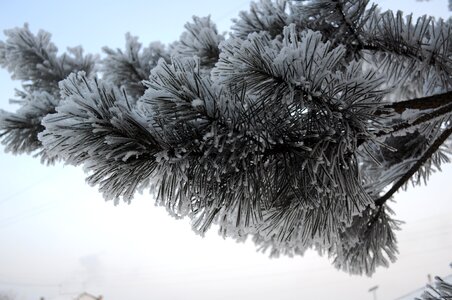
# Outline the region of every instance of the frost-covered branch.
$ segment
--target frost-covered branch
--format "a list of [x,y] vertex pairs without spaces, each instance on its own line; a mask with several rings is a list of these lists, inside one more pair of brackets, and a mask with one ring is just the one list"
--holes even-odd
[[151,127],[140,113],[132,110],[127,96],[114,87],[94,79],[88,79],[84,73],[73,74],[60,83],[63,98],[62,102],[57,108],[56,113],[47,115],[43,120],[44,131],[40,133],[39,138],[49,155],[64,159],[66,163],[76,165],[83,164],[86,170],[91,173],[87,180],[92,185],[99,184],[101,190],[107,199],[119,199],[122,195],[125,201],[129,201],[139,186],[148,184],[156,165],[155,154],[162,150],[161,145]]
[[452,91],[447,92],[430,96],[416,98],[403,101],[394,102],[390,104],[384,106],[380,113],[378,110],[376,114],[384,114],[392,110],[400,115],[409,110],[427,111],[451,104],[452,102]]
[[232,27],[233,35],[239,38],[246,38],[251,33],[267,32],[270,36],[274,37],[281,34],[283,28],[291,23],[289,15],[287,12],[287,6],[290,5],[290,1],[278,0],[274,2],[270,0],[263,0],[257,3],[251,1],[250,10],[248,11],[240,11],[238,19],[233,19],[234,24]]
[[383,205],[375,209],[368,209],[360,216],[356,216],[353,222],[340,236],[333,264],[338,268],[353,274],[364,274],[369,275],[373,274],[378,266],[389,266],[390,262],[394,262],[398,253],[397,240],[394,231],[399,230],[402,222],[395,220],[390,216],[394,212],[388,207]]
[[[0,111],[0,126],[1,130],[0,137],[3,137],[2,142],[6,147],[4,150],[19,154],[25,153],[30,154],[37,150],[41,149],[41,143],[38,139],[38,134],[44,130],[44,127],[41,123],[43,116],[55,112],[55,108],[58,102],[53,95],[49,94],[46,92],[34,92],[28,95],[24,101],[24,105],[15,113],[11,113],[1,110]],[[53,160],[44,153],[40,152],[43,162],[51,163]]]
[[409,170],[409,171],[404,174],[384,195],[376,200],[375,203],[377,206],[381,206],[401,187],[413,176],[426,161],[432,157],[432,156],[445,141],[449,138],[452,133],[452,127],[450,127],[445,129],[439,136],[429,147],[422,155],[422,156],[418,158],[413,166]]
[[224,36],[218,33],[216,26],[210,19],[210,17],[201,18],[197,17],[193,17],[193,23],[187,23],[185,26],[186,31],[182,33],[179,42],[175,44],[174,54],[189,57],[195,56],[199,58],[202,66],[212,68],[217,61],[220,52],[219,48],[219,44],[224,40]]
[[22,80],[24,91],[17,93],[20,99],[13,101],[23,106],[14,113],[0,111],[0,136],[3,137],[2,143],[6,146],[6,150],[15,153],[31,153],[41,148],[39,154],[43,161],[51,162],[45,150],[43,150],[37,136],[44,128],[41,124],[42,118],[54,111],[59,102],[59,91],[58,82],[66,78],[71,72],[84,70],[88,75],[93,71],[96,58],[91,55],[84,56],[82,47],[68,48],[68,52],[57,57],[57,48],[50,40],[50,34],[44,31],[39,31],[37,35],[32,34],[26,24],[23,28],[17,28],[4,31],[7,38],[5,42],[0,41],[0,65],[10,71],[12,78]]
[[136,37],[127,34],[125,50],[103,48],[106,56],[99,64],[99,78],[93,73],[95,59],[91,56],[83,56],[81,50],[72,50],[73,55],[58,56],[48,34],[43,32],[34,35],[26,28],[7,31],[7,40],[0,43],[0,64],[11,72],[12,77],[24,81],[24,91],[19,94],[21,108],[15,113],[0,112],[0,136],[8,151],[16,153],[38,152],[45,161],[62,160],[69,164],[82,165],[88,173],[87,183],[98,186],[106,199],[130,201],[137,190],[150,189],[158,202],[176,217],[190,217],[194,231],[204,234],[213,225],[219,226],[220,234],[242,240],[250,236],[260,249],[274,255],[301,255],[309,248],[333,257],[335,267],[350,273],[371,275],[378,266],[386,266],[397,257],[396,231],[401,223],[393,219],[386,201],[410,181],[417,185],[450,158],[452,50],[449,22],[423,17],[416,20],[401,13],[382,12],[366,0],[261,1],[252,4],[249,11],[240,13],[229,38],[219,33],[211,19],[196,17],[186,25],[180,39],[169,47],[155,42],[143,48]]
[[144,94],[145,88],[143,81],[148,80],[151,69],[157,65],[158,60],[162,58],[169,61],[169,53],[161,43],[157,42],[152,43],[147,47],[141,49],[142,45],[138,42],[138,38],[127,33],[125,51],[119,49],[114,50],[104,46],[103,51],[108,55],[102,62],[101,70],[104,79],[110,81],[116,85],[124,87],[129,95],[137,99]]
[[58,82],[64,79],[71,73],[75,71],[84,71],[89,74],[93,70],[95,58],[90,55],[84,56],[83,51],[81,47],[68,48],[68,52],[57,57],[57,47],[50,41],[51,35],[47,32],[40,30],[37,35],[32,34],[27,24],[22,28],[16,28],[4,31],[7,38],[5,42],[0,41],[0,65],[8,70],[12,74],[12,78],[25,81],[24,87],[27,92],[44,91],[56,95],[59,93]]
[[[441,19],[437,21],[430,17],[424,16],[414,21],[412,15],[405,16],[400,11],[395,14],[391,11],[383,13],[375,12],[369,19],[363,32],[364,45],[363,50],[370,51],[371,55],[366,57],[378,65],[379,70],[388,75],[388,81],[408,90],[414,89],[419,94],[430,94],[439,88],[450,89],[450,76],[452,64],[449,54],[451,47],[451,25]],[[407,94],[403,89],[401,94]]]
[[414,298],[417,300],[443,300],[452,299],[452,283],[450,282],[451,276],[447,276],[449,280],[446,281],[447,278],[442,278],[436,275],[435,280],[435,281],[433,285],[428,284],[425,290],[421,296],[420,298]]

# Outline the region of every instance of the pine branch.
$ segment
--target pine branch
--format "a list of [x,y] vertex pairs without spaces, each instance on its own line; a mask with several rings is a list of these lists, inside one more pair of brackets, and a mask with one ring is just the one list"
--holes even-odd
[[[384,106],[382,110],[376,113],[382,113],[386,110],[386,116],[389,111],[396,112],[395,116],[395,120],[404,120],[393,124],[389,128],[376,133],[375,136],[380,138],[389,137],[384,140],[384,145],[381,154],[377,154],[378,158],[384,165],[377,166],[376,169],[387,168],[386,172],[379,171],[380,175],[378,175],[379,185],[383,187],[399,179],[410,170],[414,162],[428,149],[428,140],[433,138],[436,134],[437,128],[442,128],[448,124],[448,116],[452,112],[451,92],[442,94],[399,102]],[[449,161],[446,147],[442,150],[439,149],[431,153],[431,157],[414,173],[409,178],[413,184],[419,184],[422,178],[425,183],[434,168],[439,169],[441,164]],[[413,117],[408,117],[408,114],[414,111]],[[407,134],[403,130],[413,128]],[[400,186],[405,188],[408,180]],[[388,147],[387,151],[384,147]]]
[[452,91],[450,91],[445,93],[413,99],[396,102],[383,106],[382,109],[377,110],[376,114],[380,115],[385,114],[392,110],[399,114],[401,114],[405,111],[409,109],[416,110],[428,110],[438,108],[452,103]]
[[41,143],[38,139],[38,135],[44,128],[41,124],[41,120],[47,115],[54,112],[60,98],[58,83],[67,77],[71,72],[83,70],[88,74],[93,71],[96,57],[89,55],[84,56],[82,47],[68,48],[68,52],[57,57],[57,48],[50,40],[50,34],[44,31],[40,31],[35,36],[29,29],[27,24],[22,28],[16,28],[4,31],[7,38],[5,42],[0,41],[0,64],[9,70],[13,78],[23,80],[25,92],[17,92],[21,99],[14,101],[22,106],[14,113],[3,112],[0,116],[0,136],[7,150],[16,153],[31,153],[38,150],[42,150],[36,154],[41,156],[43,162],[51,163],[53,161],[42,148]]
[[[336,8],[338,12],[339,12],[342,19],[343,23],[347,28],[349,32],[351,32],[354,38],[355,43],[351,43],[352,46],[359,47],[357,48],[362,47],[363,43],[360,37],[357,32],[356,28],[354,26],[347,17],[344,12],[344,10],[343,3],[339,0],[335,0],[332,2],[336,2]],[[366,3],[362,6],[364,7],[368,4]]]
[[[27,28],[11,32],[6,43],[0,41],[0,62],[18,78],[27,82],[21,108],[16,114],[2,113],[0,120],[0,133],[9,148],[17,152],[44,149],[45,154],[85,168],[88,173],[87,183],[97,185],[107,199],[130,201],[136,190],[150,187],[157,197],[156,201],[176,217],[190,216],[194,230],[202,234],[214,224],[219,224],[221,233],[241,240],[251,235],[258,246],[274,255],[303,254],[309,247],[331,255],[337,267],[354,274],[372,274],[377,266],[386,266],[396,258],[397,248],[394,232],[400,224],[390,217],[386,201],[411,178],[427,174],[433,166],[447,160],[440,148],[452,133],[447,117],[452,111],[451,92],[419,98],[404,95],[412,100],[383,104],[384,96],[399,97],[387,87],[395,83],[401,90],[410,78],[421,95],[448,90],[452,70],[448,24],[420,18],[414,26],[409,16],[405,23],[401,14],[379,14],[374,6],[366,10],[367,0],[314,0],[304,5],[282,1],[261,0],[235,21],[233,37],[225,41],[209,18],[193,18],[177,43],[167,52],[161,44],[154,44],[142,49],[137,39],[128,35],[125,51],[106,48],[107,58],[102,61],[103,80],[81,73],[72,73],[57,87],[57,82],[75,70],[94,67],[94,61],[83,56],[79,47],[72,59],[67,56],[58,57],[48,34],[32,35]],[[418,131],[387,137],[384,143],[401,152],[390,155],[381,141],[383,136],[412,127]],[[386,194],[382,192],[392,182],[392,186]],[[369,70],[372,63],[381,69]],[[381,168],[374,167],[381,160]]]
[[51,35],[47,32],[40,30],[36,36],[30,31],[27,24],[22,28],[16,28],[5,31],[5,35],[9,38],[4,42],[0,42],[0,65],[8,69],[13,78],[21,80],[25,82],[30,81],[31,83],[24,84],[24,88],[29,92],[38,91],[38,92],[45,91],[57,96],[59,91],[58,82],[66,78],[71,72],[84,71],[89,74],[93,69],[96,57],[89,55],[84,56],[83,51],[81,47],[68,48],[68,54],[65,53],[60,56],[57,56],[58,49],[50,40]]
[[[0,136],[2,139],[2,144],[6,146],[6,151],[10,151],[15,154],[32,153],[37,150],[41,149],[42,145],[38,138],[38,134],[44,130],[44,126],[41,125],[42,117],[55,112],[55,107],[59,101],[53,97],[54,96],[45,92],[41,93],[35,92],[32,94],[27,96],[22,107],[15,113],[11,113],[0,110]],[[43,162],[51,163],[53,161],[46,155],[45,151],[41,152]]]
[[267,32],[270,36],[275,37],[281,34],[284,27],[290,25],[288,24],[299,22],[299,18],[297,16],[289,15],[286,11],[287,6],[291,2],[284,0],[278,0],[274,2],[270,0],[259,0],[259,3],[251,2],[251,3],[249,12],[241,11],[238,19],[233,19],[234,24],[232,28],[234,36],[239,38],[244,39],[251,33]]
[[155,155],[165,149],[155,133],[146,123],[142,115],[132,109],[125,94],[120,93],[115,87],[97,80],[88,78],[82,73],[74,73],[61,83],[62,94],[64,99],[57,109],[57,113],[48,115],[42,120],[45,130],[38,136],[48,154],[63,159],[67,163],[75,165],[83,164],[86,170],[93,173],[86,180],[93,185],[99,184],[106,199],[113,199],[117,200],[122,196],[126,202],[130,200],[139,186],[146,186],[156,167]]
[[448,282],[437,276],[435,276],[435,282],[433,286],[429,284],[426,289],[421,296],[421,298],[415,298],[415,300],[445,300],[452,299],[452,283]]
[[109,80],[119,87],[124,87],[129,95],[137,99],[143,94],[146,88],[142,82],[149,79],[150,70],[156,66],[160,58],[169,61],[169,54],[163,45],[157,42],[152,43],[147,47],[141,49],[142,45],[138,42],[138,38],[126,33],[126,49],[124,52],[120,49],[114,50],[104,46],[103,51],[108,55],[102,62],[101,71],[105,80]]
[[205,18],[193,17],[193,23],[187,23],[185,26],[186,31],[182,33],[180,40],[176,45],[174,49],[174,54],[189,57],[197,56],[200,60],[202,66],[205,67],[212,68],[217,61],[220,53],[219,44],[224,40],[224,36],[218,33],[216,26],[210,19],[210,16]]
[[[391,116],[391,115],[397,119],[402,119],[403,121],[395,124],[388,128],[374,133],[375,137],[383,137],[405,129],[429,123],[433,120],[442,116],[446,116],[452,112],[452,92],[443,93],[431,96],[423,97],[391,103],[392,104],[383,105],[379,108],[375,110],[374,114],[377,116]],[[411,119],[402,118],[402,114],[410,110],[416,111],[415,117],[409,118]],[[364,139],[360,139],[357,145],[362,145],[365,141]]]
[[375,205],[380,206],[382,205],[410,179],[428,159],[430,159],[432,156],[438,149],[449,137],[452,133],[452,127],[450,127],[445,129],[424,153],[402,177],[382,196],[375,201]]
[[420,116],[416,118],[412,118],[404,120],[404,121],[391,126],[390,130],[384,130],[377,133],[374,135],[377,137],[385,136],[405,129],[418,126],[426,123],[443,116],[448,115],[452,113],[452,102],[432,111],[425,113]]
[[363,47],[372,54],[365,57],[370,60],[374,66],[387,75],[388,83],[402,87],[407,84],[415,84],[418,88],[423,86],[422,94],[434,92],[437,88],[450,89],[450,81],[449,77],[452,71],[452,62],[448,53],[451,46],[451,25],[441,19],[435,23],[433,18],[424,16],[419,18],[414,23],[412,15],[408,15],[404,21],[403,14],[399,11],[395,16],[390,10],[382,14],[374,12],[367,22],[366,27],[362,32]]
[[330,255],[335,257],[333,264],[338,268],[353,274],[372,276],[378,266],[389,266],[389,262],[394,262],[398,253],[397,242],[395,231],[400,229],[401,222],[391,218],[390,214],[394,213],[386,206],[380,206],[375,209],[369,208],[361,215],[355,217],[352,224],[342,232],[338,240],[334,249]]

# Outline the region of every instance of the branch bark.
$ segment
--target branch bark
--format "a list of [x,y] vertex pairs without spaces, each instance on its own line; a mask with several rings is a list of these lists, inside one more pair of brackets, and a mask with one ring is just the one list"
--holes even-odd
[[424,97],[402,101],[393,103],[386,105],[381,109],[377,110],[375,114],[380,115],[388,114],[389,111],[393,111],[400,114],[409,109],[416,110],[425,110],[438,108],[448,104],[452,104],[452,91],[450,91],[445,93]]

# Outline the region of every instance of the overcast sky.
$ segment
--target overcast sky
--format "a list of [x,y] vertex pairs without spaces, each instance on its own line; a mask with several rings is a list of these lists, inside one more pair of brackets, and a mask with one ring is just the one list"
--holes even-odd
[[[417,187],[396,195],[397,202],[393,207],[399,219],[406,222],[398,236],[400,249],[399,260],[387,269],[380,268],[372,278],[351,276],[334,269],[327,258],[308,252],[304,257],[269,259],[266,254],[257,253],[252,242],[239,244],[218,237],[214,229],[204,239],[192,232],[187,220],[173,220],[163,209],[154,206],[154,201],[149,194],[137,195],[131,205],[122,204],[115,207],[112,202],[105,202],[95,188],[85,184],[83,169],[60,165],[48,167],[41,165],[38,159],[26,155],[16,156],[6,153],[0,147],[0,290],[15,294],[18,299],[73,299],[76,294],[84,291],[97,295],[103,294],[105,300],[190,299],[260,299],[372,299],[369,288],[379,284],[378,299],[394,299],[426,284],[427,274],[442,275],[452,273],[448,265],[452,260],[452,166],[444,166],[444,172],[432,176],[427,187]],[[144,44],[157,40],[168,43],[178,39],[184,24],[194,15],[202,16],[211,15],[221,31],[228,30],[231,19],[240,11],[248,8],[249,0],[209,1],[120,1],[70,1],[0,1],[0,30],[16,27],[28,22],[33,33],[42,28],[52,33],[54,42],[62,51],[68,46],[82,45],[88,53],[100,53],[103,46],[122,49],[126,31],[138,36]],[[424,13],[448,18],[447,0],[424,2],[405,0],[401,1],[379,1],[385,9],[390,7],[419,15]],[[14,97],[14,87],[20,87],[5,70],[0,69],[0,108],[13,111],[17,108],[8,104],[8,99]]]

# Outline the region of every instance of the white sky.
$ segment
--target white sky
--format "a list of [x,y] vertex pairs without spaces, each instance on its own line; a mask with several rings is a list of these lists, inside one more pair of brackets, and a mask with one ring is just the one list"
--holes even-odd
[[[7,154],[0,148],[0,291],[12,292],[20,299],[73,299],[76,294],[86,291],[96,295],[102,294],[106,300],[140,299],[283,299],[373,299],[367,289],[378,284],[378,299],[394,299],[425,284],[429,273],[433,275],[444,275],[452,272],[448,266],[452,259],[452,169],[450,165],[444,167],[444,172],[433,175],[427,187],[417,187],[396,195],[397,204],[393,205],[398,218],[407,222],[399,234],[400,253],[398,262],[385,269],[379,269],[372,278],[351,276],[333,269],[328,259],[309,252],[305,257],[269,259],[266,254],[257,253],[252,242],[238,244],[231,240],[223,240],[213,231],[202,238],[193,233],[187,221],[174,220],[161,208],[155,207],[150,195],[138,195],[131,204],[114,207],[111,202],[105,202],[95,188],[85,184],[83,171],[79,168],[59,165],[48,168],[32,157]],[[123,1],[73,1],[64,5],[61,1],[14,1],[0,0],[0,30],[22,25],[28,21],[33,32],[43,28],[52,33],[54,43],[62,50],[68,46],[83,45],[87,52],[99,53],[102,46],[122,48],[124,44],[124,34],[129,31],[138,36],[144,44],[157,40],[167,43],[177,40],[185,24],[193,15],[204,16],[210,14],[222,32],[228,30],[231,18],[250,4],[248,0],[208,1]],[[447,0],[417,2],[413,0],[389,1],[382,3],[383,7],[399,8],[404,11],[448,17]],[[17,108],[9,105],[6,100],[14,96],[13,89],[18,86],[4,69],[0,69],[0,108],[12,111]]]

